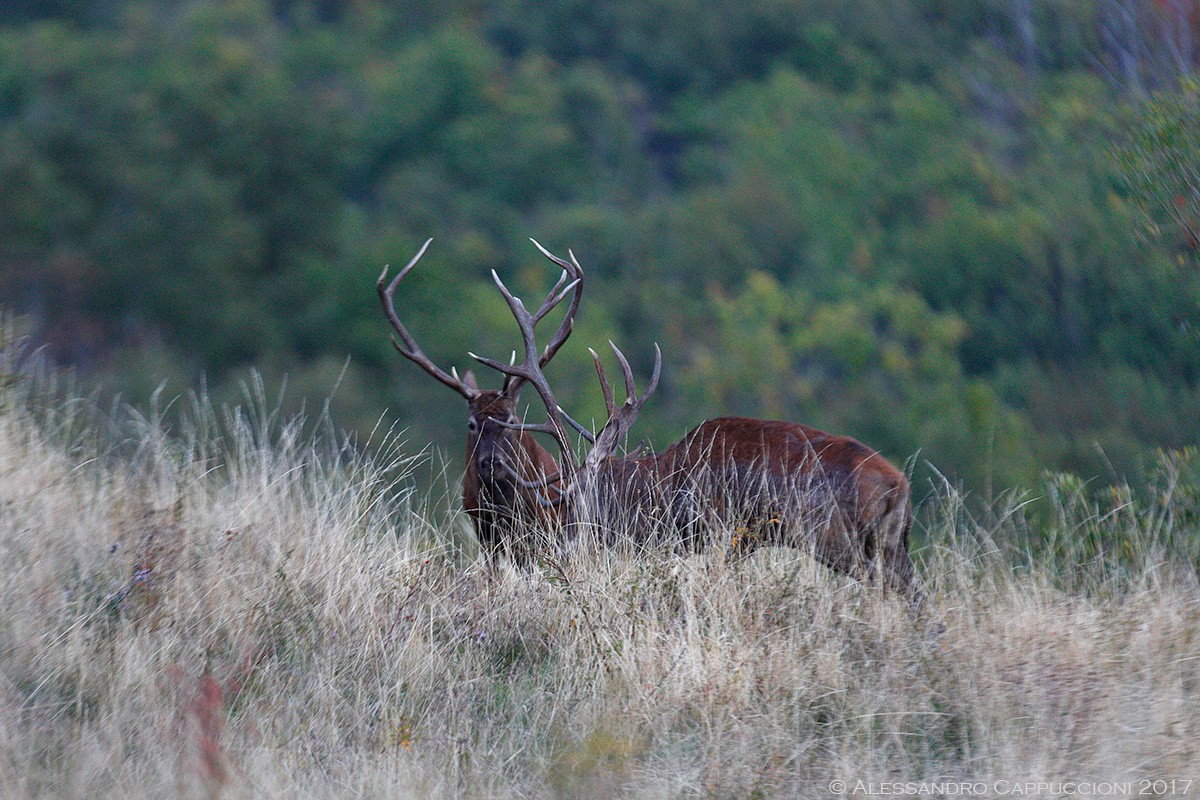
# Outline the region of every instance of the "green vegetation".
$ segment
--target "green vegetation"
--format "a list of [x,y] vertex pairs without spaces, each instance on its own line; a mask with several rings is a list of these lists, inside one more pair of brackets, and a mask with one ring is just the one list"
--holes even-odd
[[261,400],[219,413],[199,398],[172,436],[155,415],[106,415],[12,367],[8,348],[0,349],[0,419],[0,543],[7,565],[0,591],[0,790],[4,797],[223,798],[784,798],[829,796],[829,781],[986,783],[1193,780],[1200,772],[1200,720],[1194,694],[1200,675],[1200,462],[1193,451],[1164,458],[1149,491],[1090,488],[1069,474],[1049,477],[1039,505],[1012,496],[975,515],[950,485],[939,489],[917,522],[934,544],[916,551],[930,619],[914,620],[900,602],[820,567],[802,550],[763,550],[746,559],[582,549],[524,571],[486,569],[474,556],[463,514],[440,497],[412,490],[416,473],[429,467],[390,436],[369,453],[328,433],[312,438]]
[[900,464],[911,457],[985,496],[1038,481],[1043,468],[1145,483],[1155,450],[1195,444],[1200,424],[1200,280],[1195,257],[1195,93],[1176,89],[1191,69],[1196,20],[1175,4],[916,0],[753,0],[738,6],[677,0],[432,2],[295,0],[22,1],[0,10],[0,299],[59,362],[141,404],[163,379],[170,397],[206,381],[213,398],[230,399],[252,365],[274,386],[287,374],[286,406],[332,392],[337,419],[367,433],[387,408],[414,440],[457,449],[463,417],[454,397],[392,354],[371,286],[383,264],[404,262],[428,235],[438,240],[398,299],[419,339],[438,363],[465,365],[467,351],[502,355],[517,336],[487,277],[493,267],[524,293],[538,291],[554,278],[525,239],[577,253],[591,278],[576,332],[553,366],[559,396],[580,417],[600,408],[585,349],[613,338],[646,369],[656,340],[667,360],[663,386],[640,420],[638,433],[663,446],[708,415],[734,413],[788,418],[862,438]]

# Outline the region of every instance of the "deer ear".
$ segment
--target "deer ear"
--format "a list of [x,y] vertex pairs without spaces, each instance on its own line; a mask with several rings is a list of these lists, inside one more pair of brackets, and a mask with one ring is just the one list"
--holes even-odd
[[463,385],[469,390],[473,392],[478,392],[479,390],[477,382],[472,370],[468,369],[464,373],[462,381]]

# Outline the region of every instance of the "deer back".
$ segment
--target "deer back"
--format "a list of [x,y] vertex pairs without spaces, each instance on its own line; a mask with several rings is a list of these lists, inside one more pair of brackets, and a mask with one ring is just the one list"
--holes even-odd
[[835,435],[798,423],[737,417],[724,417],[705,421],[658,457],[660,471],[683,477],[710,474],[745,492],[756,486],[784,492],[808,489],[831,492],[857,516],[867,516],[883,512],[889,505],[886,498],[909,494],[907,477],[875,450],[850,437]]

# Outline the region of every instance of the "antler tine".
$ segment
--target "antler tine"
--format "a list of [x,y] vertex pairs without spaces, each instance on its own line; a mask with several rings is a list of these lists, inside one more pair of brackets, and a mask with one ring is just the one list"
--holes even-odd
[[528,479],[522,476],[507,460],[502,460],[500,465],[513,481],[523,488],[538,490],[550,488],[560,496],[566,493],[558,484],[562,476],[560,470],[532,479]]
[[548,294],[540,309],[533,315],[536,322],[540,321],[562,298],[571,287],[567,287],[560,296],[558,292],[569,278],[573,278],[578,282],[582,280],[582,271],[577,269],[576,266],[551,253],[533,238],[529,239],[539,250],[546,257],[562,269],[562,273]]
[[[566,293],[574,288],[575,292],[563,320],[551,341],[546,346],[540,359],[543,366],[549,361],[570,335],[573,329],[573,322],[582,298],[584,273],[572,251],[568,251],[570,258],[569,262],[551,253],[532,237],[531,241],[545,257],[563,269],[564,274],[555,285],[543,306],[535,316],[535,323],[541,319],[565,297]],[[561,284],[565,281],[567,276],[574,279],[572,283],[562,290],[552,303],[550,299]]]
[[[555,483],[562,476],[559,472],[534,480],[525,479],[510,465],[506,462],[502,462],[502,466],[511,479],[522,488],[533,490],[538,505],[542,507],[553,507],[563,504],[569,492]],[[549,498],[541,492],[545,489],[555,492],[555,496]]]
[[[545,366],[569,337],[573,329],[573,322],[582,298],[583,280],[583,271],[571,253],[571,261],[567,261],[551,253],[532,237],[530,240],[542,254],[562,269],[562,273],[548,294],[539,309],[530,316],[534,327],[569,294],[573,294],[571,302],[556,332],[538,359],[541,366]],[[505,395],[515,396],[527,378],[523,376],[510,375],[504,386]]]
[[661,376],[662,364],[662,358],[660,346],[655,342],[655,363],[652,372],[651,379],[644,393],[639,399],[637,403],[639,410],[644,404],[657,388]]
[[[530,240],[544,256],[559,266],[565,271],[571,273],[575,265],[555,255],[549,251],[535,239],[530,238]],[[573,253],[572,260],[574,260]]]
[[[510,291],[499,276],[494,268],[491,272],[493,280],[508,304],[522,334],[523,344],[525,348],[525,361],[521,366],[538,359],[534,328],[537,321],[533,315],[528,312],[522,300]],[[520,375],[515,366],[511,364],[508,370],[501,370],[507,374]]]
[[[570,292],[576,289],[582,282],[582,278],[576,278],[559,291],[559,287],[563,284],[567,277],[565,272],[554,287],[541,308],[535,313],[531,315],[534,323],[540,322],[543,317],[559,303]],[[569,308],[567,317],[563,324],[569,325],[573,322]],[[573,308],[578,305],[578,300],[572,303]]]
[[595,434],[568,414],[565,410],[559,407],[558,411],[561,418],[564,420],[587,441],[593,445],[595,442]]
[[622,370],[625,386],[626,399],[623,405],[628,406],[633,405],[636,399],[636,391],[632,371],[628,361],[619,348],[610,339],[609,344],[615,355]]
[[600,383],[605,403],[607,416],[612,417],[616,410],[614,395],[611,386],[608,381],[606,375],[603,365],[599,356],[593,348],[587,348],[593,359]]
[[397,341],[396,336],[391,337],[392,344],[402,355],[415,363],[440,382],[463,395],[466,399],[471,400],[478,394],[477,390],[470,388],[458,377],[456,371],[448,374],[436,366],[423,352],[401,321],[394,307],[394,294],[399,283],[418,262],[432,242],[432,238],[426,240],[413,258],[396,275],[390,282],[385,285],[388,269],[386,265],[377,281],[377,289],[385,315],[401,341]]
[[657,387],[661,373],[661,350],[656,342],[655,347],[656,357],[651,379],[644,393],[640,396],[636,395],[632,371],[627,359],[616,345],[610,341],[610,345],[622,368],[626,391],[626,399],[624,404],[626,408],[632,407],[639,410],[644,404]]

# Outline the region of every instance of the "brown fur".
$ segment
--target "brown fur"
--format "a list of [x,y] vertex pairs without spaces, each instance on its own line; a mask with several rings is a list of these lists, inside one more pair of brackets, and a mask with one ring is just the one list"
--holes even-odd
[[880,578],[887,588],[901,592],[916,606],[923,601],[907,550],[912,518],[909,480],[876,451],[849,437],[832,435],[799,423],[730,417],[707,420],[663,452],[640,458],[610,458],[599,471],[593,506],[605,527],[630,530],[636,538],[666,528],[693,550],[706,546],[713,535],[724,535],[732,552],[746,552],[762,544],[812,547],[816,558],[830,567],[868,582]]
[[[559,516],[559,507],[540,504],[538,490],[520,486],[500,464],[500,459],[506,460],[522,478],[532,481],[558,473],[558,466],[552,455],[537,442],[533,434],[505,427],[497,421],[516,421],[516,400],[499,391],[482,391],[469,402],[469,427],[466,446],[466,469],[463,481],[463,506],[473,521],[481,547],[488,555],[494,557],[506,550],[515,560],[524,561],[529,557],[528,548],[517,545],[531,529],[552,530]],[[556,496],[554,489],[541,489],[541,496]],[[557,480],[550,485],[559,486]]]

